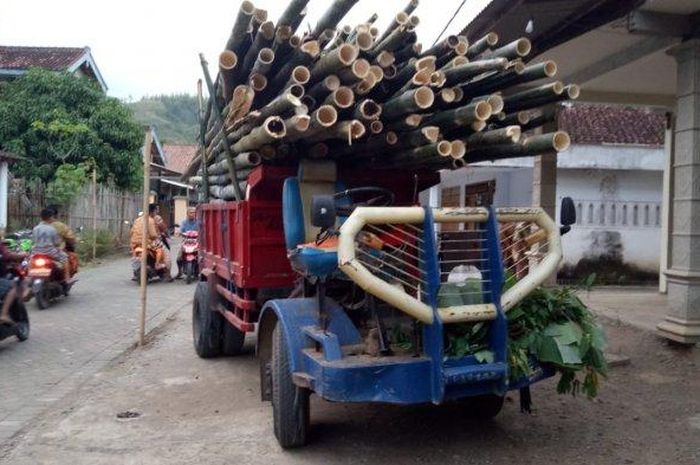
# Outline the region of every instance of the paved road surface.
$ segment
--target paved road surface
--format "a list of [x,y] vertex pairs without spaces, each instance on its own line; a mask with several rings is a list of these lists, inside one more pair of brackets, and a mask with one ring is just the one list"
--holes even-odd
[[[60,399],[104,367],[108,362],[124,352],[136,339],[140,306],[138,286],[130,280],[130,264],[128,258],[120,258],[82,272],[69,297],[59,301],[46,310],[40,311],[33,300],[28,304],[31,326],[30,339],[20,344],[14,337],[0,342],[0,445],[53,403]],[[149,287],[149,329],[154,327],[183,305],[189,305],[194,288],[181,281],[170,283],[155,283]]]
[[[192,349],[189,311],[181,310],[160,329],[151,345],[130,352],[67,397],[29,429],[16,436],[4,450],[0,446],[0,463],[11,465],[116,465],[347,464],[412,464],[653,465],[699,465],[700,456],[700,350],[680,350],[669,346],[649,333],[610,323],[607,328],[613,351],[631,355],[631,364],[613,369],[596,401],[556,395],[554,379],[533,388],[534,414],[520,414],[517,394],[512,395],[497,420],[483,424],[469,422],[463,410],[454,405],[398,407],[394,406],[333,404],[312,398],[311,445],[298,451],[281,451],[272,434],[270,404],[259,399],[257,359],[250,353],[238,357],[200,360]],[[129,420],[117,420],[117,412],[133,411],[140,416]]]

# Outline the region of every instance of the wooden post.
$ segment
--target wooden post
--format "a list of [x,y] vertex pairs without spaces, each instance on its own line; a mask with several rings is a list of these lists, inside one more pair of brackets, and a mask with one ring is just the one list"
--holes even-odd
[[140,275],[140,291],[141,309],[139,327],[139,346],[145,345],[145,331],[147,300],[147,266],[148,244],[149,203],[150,185],[150,171],[151,153],[152,137],[151,128],[147,127],[143,151],[143,171],[144,175],[143,182],[143,214],[142,249]]
[[97,238],[97,183],[96,168],[94,166],[92,176],[92,206],[93,216],[92,221],[93,235],[92,254],[93,262],[96,258]]

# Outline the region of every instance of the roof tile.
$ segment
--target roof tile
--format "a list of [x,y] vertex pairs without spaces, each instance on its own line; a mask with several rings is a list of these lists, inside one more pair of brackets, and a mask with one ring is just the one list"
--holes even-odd
[[184,173],[187,167],[196,154],[197,150],[197,145],[185,145],[163,144],[163,150],[165,154],[167,168],[179,173]]
[[31,67],[39,67],[54,71],[59,71],[67,69],[82,57],[87,52],[87,47],[80,48],[72,47],[36,47],[14,46],[0,46],[0,69],[9,70],[25,70]]

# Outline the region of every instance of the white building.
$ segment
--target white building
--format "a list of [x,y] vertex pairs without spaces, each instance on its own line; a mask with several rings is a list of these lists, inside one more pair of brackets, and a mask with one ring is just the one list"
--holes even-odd
[[[661,213],[664,160],[664,114],[646,109],[639,109],[602,105],[578,104],[561,110],[558,117],[558,128],[568,131],[572,139],[571,149],[558,155],[557,170],[557,200],[567,195],[574,200],[577,210],[577,223],[563,239],[565,263],[573,268],[584,258],[596,260],[604,259],[620,262],[649,273],[658,273],[661,247]],[[444,206],[471,206],[491,204],[495,206],[532,206],[533,158],[524,158],[481,163],[460,170],[443,172],[441,184],[434,188],[432,197]]]

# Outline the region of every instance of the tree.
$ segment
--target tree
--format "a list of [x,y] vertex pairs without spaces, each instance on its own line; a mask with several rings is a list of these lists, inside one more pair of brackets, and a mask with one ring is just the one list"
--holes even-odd
[[95,82],[66,73],[57,73],[39,69],[31,69],[23,76],[0,87],[0,147],[27,158],[15,165],[14,173],[28,179],[40,179],[47,183],[53,181],[60,167],[67,164],[75,167],[87,162],[96,164],[99,182],[111,182],[118,187],[129,189],[139,187],[141,180],[141,163],[140,148],[142,141],[143,131],[133,118],[131,113],[118,99],[107,97]]

